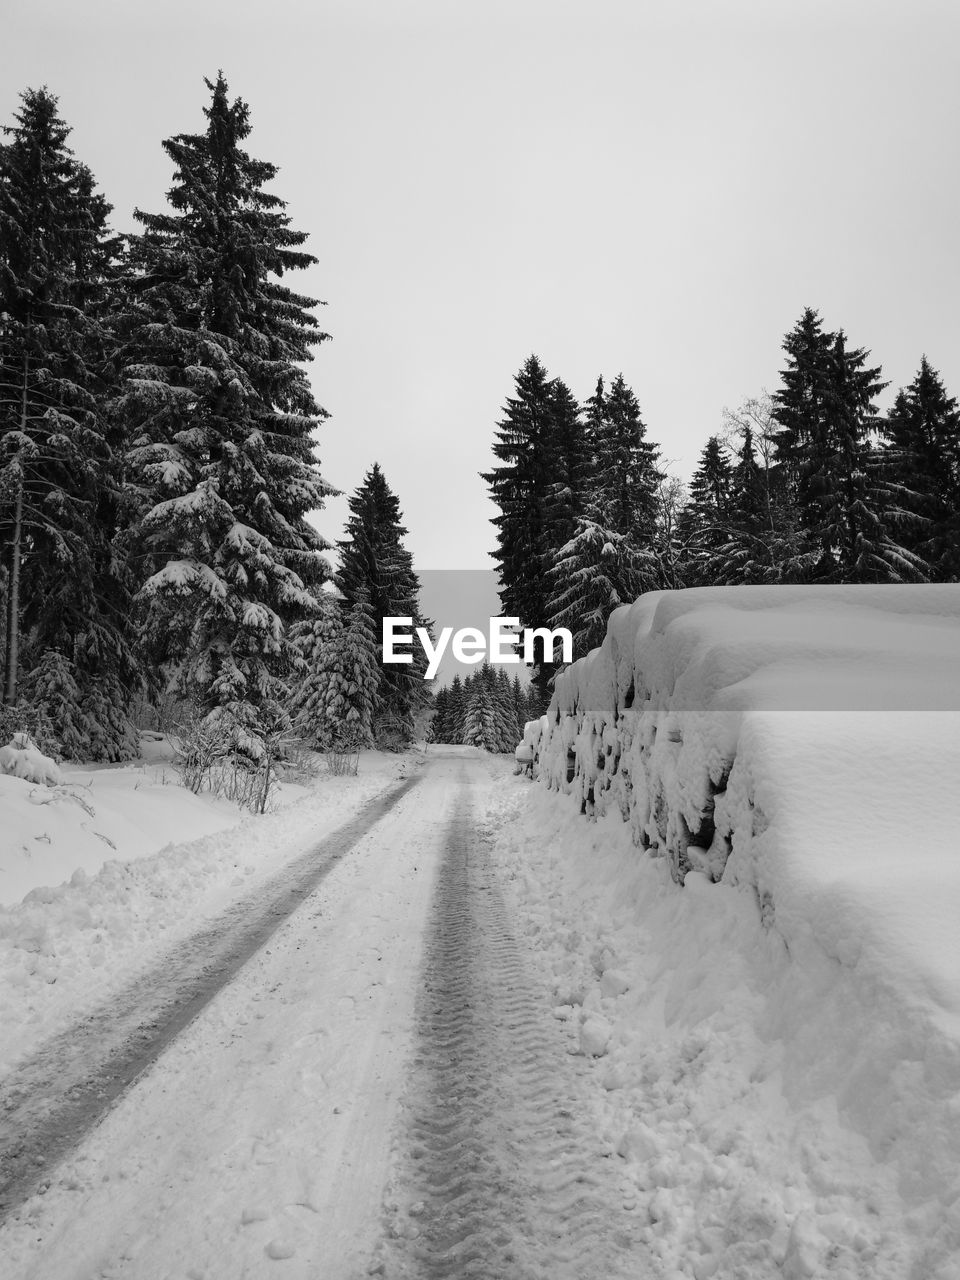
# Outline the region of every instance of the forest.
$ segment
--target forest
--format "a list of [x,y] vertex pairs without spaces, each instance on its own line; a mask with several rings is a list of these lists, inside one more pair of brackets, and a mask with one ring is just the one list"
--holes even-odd
[[[375,461],[353,495],[334,573],[324,553],[333,550],[308,520],[333,493],[317,461],[316,433],[328,416],[316,400],[308,368],[327,335],[315,314],[320,304],[290,286],[297,272],[316,262],[271,185],[276,167],[247,153],[251,111],[220,76],[208,86],[203,128],[162,142],[175,174],[163,209],[136,212],[139,231],[121,234],[111,226],[111,203],[68,143],[70,131],[49,89],[27,89],[0,145],[0,509],[3,681],[0,733],[24,731],[60,759],[116,761],[137,755],[140,727],[174,717],[257,768],[297,740],[319,750],[399,749],[421,737],[512,751],[525,721],[544,711],[558,663],[542,662],[525,685],[487,666],[433,694],[421,660],[407,666],[381,663],[381,618],[404,615],[427,627],[399,500]],[[503,613],[530,627],[569,628],[579,657],[601,642],[611,610],[646,591],[705,585],[957,581],[960,570],[960,411],[926,357],[884,415],[876,404],[887,385],[870,354],[808,306],[783,341],[784,362],[775,389],[745,400],[707,440],[690,483],[669,474],[625,377],[601,378],[583,402],[533,354],[522,363],[493,434],[494,464],[482,477],[496,510],[493,539]]]

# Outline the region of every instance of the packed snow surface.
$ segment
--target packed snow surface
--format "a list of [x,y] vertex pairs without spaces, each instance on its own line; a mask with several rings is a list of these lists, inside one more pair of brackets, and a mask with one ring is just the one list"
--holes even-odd
[[0,836],[0,884],[4,884],[0,922],[0,1074],[30,1053],[41,1041],[155,962],[158,956],[242,894],[247,893],[355,813],[361,804],[410,770],[411,759],[373,751],[362,753],[357,777],[321,775],[310,787],[288,784],[278,790],[276,811],[261,815],[243,813],[227,801],[194,795],[178,784],[168,762],[99,769],[65,769],[58,787],[35,786],[11,776],[0,776],[4,823]]
[[[555,830],[565,830],[571,805],[605,825],[582,828],[574,893],[583,893],[593,877],[609,877],[607,907],[625,929],[647,921],[649,957],[635,1014],[623,1022],[627,1040],[658,1018],[662,1046],[681,1033],[692,1036],[689,1062],[700,1062],[699,1039],[733,1022],[728,1052],[734,1076],[756,1058],[756,1078],[743,1080],[748,1108],[757,1107],[765,1080],[777,1108],[785,1107],[809,1186],[841,1215],[828,1231],[814,1197],[801,1212],[796,1169],[770,1167],[755,1186],[756,1233],[771,1242],[769,1260],[790,1275],[887,1275],[929,1280],[960,1276],[960,862],[956,818],[960,785],[960,586],[731,588],[650,594],[613,614],[603,646],[561,674],[537,749],[539,776],[552,789],[573,793]],[[818,1180],[803,1129],[813,1118],[853,1146],[875,1182],[852,1191],[867,1213],[853,1235],[841,1197],[852,1194],[841,1165]],[[750,1141],[763,1110],[736,1118],[722,1090],[713,1126]],[[584,1052],[602,1047],[601,1004],[578,1029]],[[666,1134],[671,1159],[688,1162],[691,1152]],[[713,1275],[709,1259],[691,1274]]]

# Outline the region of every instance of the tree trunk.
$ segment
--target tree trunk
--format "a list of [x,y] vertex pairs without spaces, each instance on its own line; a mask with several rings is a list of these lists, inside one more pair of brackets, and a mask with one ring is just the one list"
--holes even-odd
[[19,621],[20,555],[23,512],[23,486],[21,477],[16,498],[10,556],[6,625],[4,704],[11,705],[16,702],[18,681],[19,655]]
[[[6,620],[5,673],[3,700],[4,705],[13,705],[17,700],[19,668],[20,574],[24,495],[23,473],[21,468],[17,489],[10,546],[9,576]],[[28,407],[27,392],[29,372],[29,357],[25,357],[21,397],[20,432],[26,434],[28,419]]]

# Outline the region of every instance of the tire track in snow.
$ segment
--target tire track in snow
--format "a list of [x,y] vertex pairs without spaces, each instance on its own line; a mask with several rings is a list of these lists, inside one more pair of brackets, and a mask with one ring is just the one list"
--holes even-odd
[[510,929],[504,903],[483,839],[474,829],[469,794],[465,793],[453,818],[435,892],[423,987],[418,1008],[418,1048],[412,1066],[394,1168],[385,1197],[385,1237],[368,1272],[392,1280],[607,1280],[652,1277],[656,1269],[638,1235],[642,1224],[623,1203],[616,1167],[603,1155],[595,1132],[582,1108],[577,1068],[549,1008],[546,994],[531,981],[522,953]]
[[78,1144],[165,1048],[207,1005],[361,839],[421,780],[417,773],[398,786],[372,798],[347,822],[283,868],[278,874],[170,951],[155,967],[112,998],[108,1005],[48,1041],[38,1052],[18,1065],[0,1086],[0,1223],[48,1182],[57,1163]]

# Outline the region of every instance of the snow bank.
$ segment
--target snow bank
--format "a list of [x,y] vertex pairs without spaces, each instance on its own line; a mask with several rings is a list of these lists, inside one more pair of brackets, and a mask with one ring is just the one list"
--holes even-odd
[[[879,1180],[891,1179],[911,1242],[884,1275],[956,1278],[960,1246],[960,1118],[955,1101],[960,1072],[960,859],[956,818],[960,779],[960,585],[813,588],[724,588],[650,594],[612,615],[604,644],[559,676],[540,747],[541,779],[591,817],[623,818],[627,840],[663,860],[619,872],[654,940],[650,963],[659,983],[661,1037],[681,1028],[695,1036],[741,1013],[769,1061],[761,1070],[790,1114],[834,1113],[833,1126],[862,1144]],[[867,1274],[863,1257],[835,1272],[813,1234],[804,1247],[785,1200],[770,1222],[771,1239],[787,1223],[797,1240],[767,1258],[790,1275]],[[579,839],[600,862],[607,848],[588,827]],[[854,1246],[819,1228],[822,1239],[846,1250]],[[668,889],[667,873],[686,890]],[[671,1160],[686,1159],[668,1143]]]
[[311,788],[287,788],[287,805],[268,815],[240,815],[233,804],[195,796],[178,785],[163,785],[152,770],[123,768],[65,772],[65,785],[51,789],[34,787],[16,778],[0,776],[4,824],[0,840],[0,865],[10,884],[33,883],[22,902],[0,907],[0,1075],[44,1039],[155,963],[162,951],[182,939],[241,895],[250,891],[353,814],[360,804],[406,773],[408,759],[373,751],[363,753],[357,777],[320,777]]
[[960,1057],[959,1038],[941,1025],[938,1000],[904,990],[914,979],[880,971],[865,954],[842,962],[811,939],[788,945],[745,888],[690,871],[682,888],[671,879],[667,860],[638,856],[629,829],[614,811],[594,823],[576,822],[577,798],[552,795],[512,779],[520,793],[494,821],[499,833],[493,852],[505,874],[518,923],[554,996],[556,1014],[593,1083],[593,1114],[600,1148],[620,1165],[623,1212],[640,1215],[656,1274],[703,1280],[820,1280],[957,1280],[960,1255],[960,1117],[956,1104]]
[[61,779],[60,771],[55,761],[41,752],[29,736],[22,731],[14,734],[10,742],[0,748],[0,774],[11,775],[24,781],[52,786],[57,784]]

